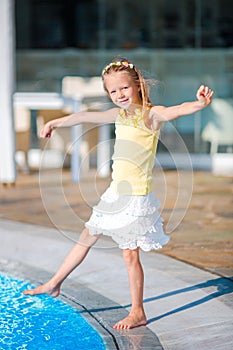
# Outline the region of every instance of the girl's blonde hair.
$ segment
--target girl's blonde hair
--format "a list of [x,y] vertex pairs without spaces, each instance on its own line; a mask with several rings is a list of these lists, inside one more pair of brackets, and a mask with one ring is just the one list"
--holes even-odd
[[106,92],[108,93],[105,83],[104,77],[112,72],[119,72],[124,71],[128,73],[136,84],[140,87],[139,94],[139,95],[141,99],[143,108],[151,107],[152,105],[149,96],[149,88],[147,84],[145,79],[140,71],[133,63],[128,60],[124,58],[115,58],[112,62],[105,67],[102,72],[103,85]]

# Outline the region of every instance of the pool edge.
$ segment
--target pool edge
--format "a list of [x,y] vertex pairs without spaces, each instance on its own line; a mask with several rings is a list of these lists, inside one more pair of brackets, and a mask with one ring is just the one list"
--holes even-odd
[[[112,328],[115,319],[122,319],[128,314],[127,310],[122,306],[87,287],[68,278],[63,284],[63,285],[59,299],[69,304],[78,310],[86,320],[97,332],[103,340],[106,350],[123,349],[130,349],[133,345],[135,349],[162,350],[163,348],[156,335],[148,328],[144,326],[126,331],[126,330],[117,331]],[[39,285],[47,281],[52,276],[47,271],[30,266],[17,261],[0,259],[0,272],[9,274],[13,277],[25,280],[35,285]]]

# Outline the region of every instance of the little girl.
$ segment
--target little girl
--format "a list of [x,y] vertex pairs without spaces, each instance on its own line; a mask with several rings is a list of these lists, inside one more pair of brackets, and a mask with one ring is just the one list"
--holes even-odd
[[82,233],[79,240],[67,256],[55,275],[46,283],[32,290],[27,290],[23,293],[32,295],[46,293],[55,297],[59,295],[62,283],[71,272],[83,261],[91,247],[95,244],[101,234],[111,236],[123,251],[124,260],[127,268],[132,302],[132,307],[128,316],[114,325],[114,329],[128,329],[146,324],[146,317],[143,306],[143,294],[144,274],[140,261],[139,250],[149,251],[153,249],[158,249],[168,242],[169,238],[163,231],[162,220],[158,213],[159,203],[152,191],[152,173],[161,123],[200,111],[211,103],[213,91],[207,87],[202,85],[196,93],[197,100],[170,107],[154,106],[150,103],[148,87],[139,69],[132,63],[125,59],[117,58],[103,69],[102,74],[104,88],[112,101],[117,107],[103,112],[80,112],[47,122],[40,132],[42,138],[49,138],[53,130],[59,127],[68,127],[85,122],[102,123],[115,123],[116,140],[114,148],[112,172],[112,181],[109,187],[102,196],[98,205],[93,208],[93,212]]

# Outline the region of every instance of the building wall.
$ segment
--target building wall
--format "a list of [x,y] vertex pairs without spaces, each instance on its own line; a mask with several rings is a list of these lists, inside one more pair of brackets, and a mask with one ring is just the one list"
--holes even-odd
[[[57,0],[15,0],[16,16],[16,38],[17,50],[16,55],[17,91],[52,91],[61,92],[62,80],[64,76],[99,76],[103,67],[116,56],[122,56],[131,59],[152,80],[151,93],[153,102],[168,105],[174,104],[193,99],[197,88],[201,84],[208,84],[215,92],[215,96],[225,98],[231,98],[233,94],[233,37],[232,28],[233,4],[232,0],[179,0],[179,6],[172,0],[147,0],[146,5],[140,0]],[[185,139],[188,146],[191,151],[195,148],[194,143],[198,141],[200,150],[202,146],[200,135],[201,131],[212,116],[213,112],[209,107],[196,118],[181,118],[173,123]]]
[[[192,49],[186,50],[180,49],[172,50],[104,50],[100,51],[94,50],[85,50],[66,49],[62,50],[17,50],[17,91],[49,92],[50,91],[61,92],[62,80],[64,76],[99,76],[103,67],[116,56],[120,55],[130,59],[141,68],[144,73],[152,82],[151,89],[152,101],[155,103],[169,105],[178,103],[195,98],[195,93],[200,84],[208,84],[215,92],[215,96],[223,98],[230,98],[233,94],[233,49],[212,49],[200,50]],[[194,119],[191,120],[184,117],[177,121],[176,125],[180,131],[188,133],[193,131],[194,123]],[[211,110],[209,109],[203,112],[202,127],[206,124]]]

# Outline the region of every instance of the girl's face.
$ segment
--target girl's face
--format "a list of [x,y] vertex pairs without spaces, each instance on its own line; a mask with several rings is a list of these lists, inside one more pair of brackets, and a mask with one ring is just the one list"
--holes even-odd
[[125,109],[132,105],[141,105],[142,103],[139,93],[140,88],[139,87],[128,73],[123,71],[118,72],[112,72],[104,77],[105,85],[109,95],[113,103],[119,107]]

